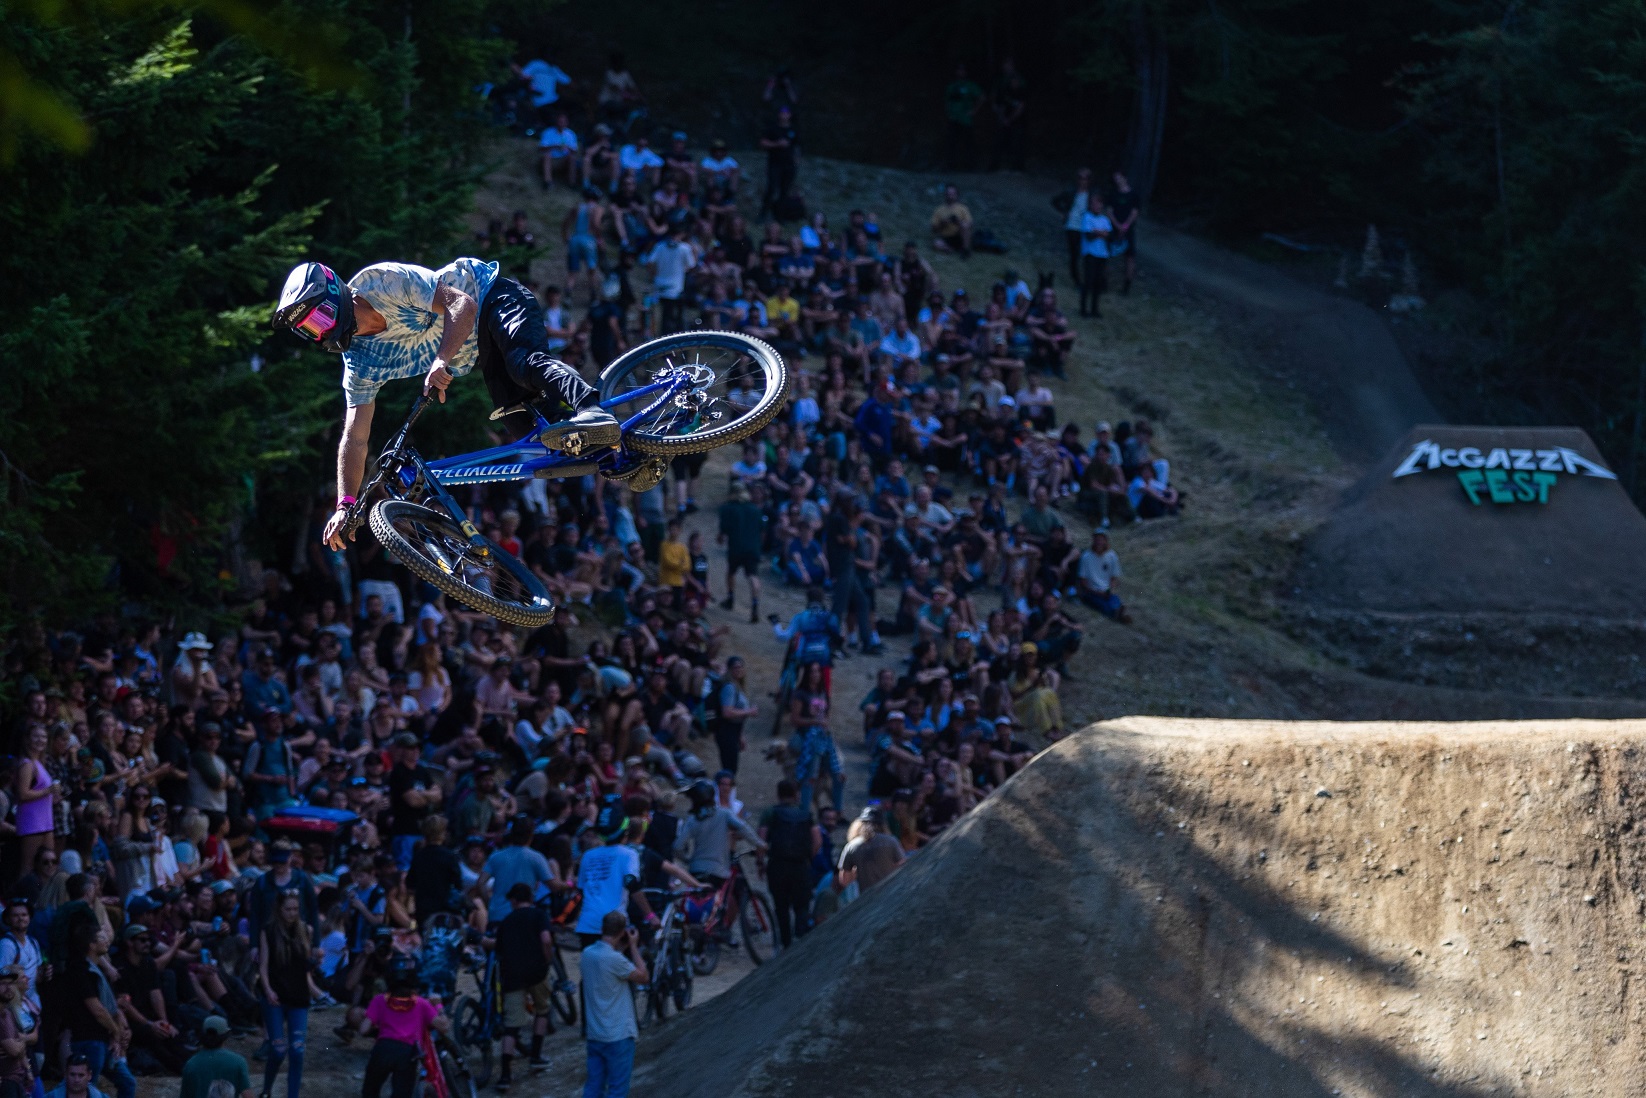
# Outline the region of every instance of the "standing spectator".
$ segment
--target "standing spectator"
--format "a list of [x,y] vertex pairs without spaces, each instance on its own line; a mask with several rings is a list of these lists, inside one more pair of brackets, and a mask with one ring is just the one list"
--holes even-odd
[[622,911],[616,909],[603,916],[600,939],[583,950],[580,961],[580,974],[583,992],[588,1075],[582,1098],[627,1098],[638,1030],[631,986],[644,985],[651,979],[639,949],[639,936]]
[[553,125],[543,129],[538,140],[541,153],[542,184],[545,191],[551,189],[555,173],[563,171],[568,186],[575,187],[579,184],[581,158],[579,154],[579,143],[576,133],[570,128],[568,116],[562,112],[555,115]]
[[1091,547],[1081,555],[1078,569],[1079,597],[1082,602],[1124,625],[1131,622],[1131,616],[1115,591],[1115,581],[1121,576],[1121,567],[1117,554],[1110,547],[1108,535],[1103,530],[1094,530],[1091,537]]
[[762,91],[762,103],[775,104],[782,107],[792,108],[798,105],[798,89],[788,65],[780,66],[767,80]]
[[482,873],[482,886],[489,897],[488,917],[490,925],[498,924],[513,910],[507,896],[515,884],[523,882],[535,889],[538,884],[547,884],[556,879],[549,862],[543,855],[529,846],[533,832],[533,823],[529,817],[521,816],[511,822],[504,846],[486,860]]
[[33,724],[28,728],[24,741],[24,757],[18,762],[15,773],[16,807],[16,829],[20,840],[19,865],[25,869],[34,865],[37,853],[53,844],[55,828],[55,802],[66,791],[48,772],[45,756],[50,736],[44,724]]
[[393,743],[394,767],[389,776],[392,847],[395,862],[402,871],[410,868],[416,844],[421,836],[423,821],[431,811],[441,806],[443,791],[430,772],[420,765],[421,742],[415,733],[403,732],[395,736]]
[[735,607],[735,580],[739,570],[745,574],[749,582],[751,603],[750,623],[759,622],[760,575],[761,552],[764,541],[766,518],[759,506],[753,503],[748,484],[740,480],[733,487],[731,500],[722,505],[719,511],[719,532],[717,540],[727,549],[726,596],[720,607],[729,611]]
[[842,850],[839,863],[840,884],[844,887],[854,882],[865,892],[890,877],[906,861],[902,844],[886,830],[884,814],[879,808],[869,807],[864,809],[853,826],[850,839]]
[[746,720],[758,714],[759,708],[752,704],[746,692],[746,668],[744,658],[734,655],[727,659],[724,683],[719,687],[718,712],[711,729],[717,744],[722,769],[736,775],[741,751],[746,749],[744,727]]
[[1113,188],[1107,200],[1114,225],[1115,238],[1119,246],[1112,254],[1125,254],[1125,269],[1121,291],[1122,295],[1128,294],[1136,272],[1137,247],[1136,242],[1136,224],[1140,214],[1140,197],[1132,188],[1126,175],[1118,170],[1113,175]]
[[966,64],[960,63],[956,66],[954,78],[946,87],[944,95],[945,112],[947,120],[946,163],[949,170],[966,171],[972,170],[975,154],[975,118],[986,96],[984,90],[969,78]]
[[767,128],[759,143],[768,155],[765,189],[757,216],[762,217],[779,210],[779,204],[790,195],[797,173],[799,148],[797,131],[792,123],[792,113],[786,105],[779,108],[775,122]]
[[800,807],[800,790],[794,781],[785,778],[779,781],[777,788],[778,804],[766,812],[760,821],[759,834],[768,845],[767,880],[772,895],[782,948],[788,948],[794,938],[809,932],[809,910],[812,887],[811,860],[822,847],[822,834],[808,813]]
[[1074,192],[1065,192],[1053,200],[1054,208],[1064,209],[1064,234],[1067,246],[1070,280],[1078,288],[1083,282],[1082,262],[1085,239],[1084,218],[1088,211],[1091,192],[1091,169],[1082,167],[1077,172]]
[[935,208],[930,220],[930,227],[934,237],[934,247],[939,251],[957,253],[963,258],[969,258],[971,247],[973,220],[970,210],[960,199],[957,187],[951,184],[944,186],[944,202]]
[[116,1098],[135,1098],[136,1082],[121,1051],[130,1040],[130,1031],[103,968],[109,947],[109,935],[94,921],[86,920],[78,923],[71,932],[61,992],[63,1008],[62,1020],[69,1033],[71,1058],[82,1057],[90,1072],[88,1083],[106,1072],[116,1086]]
[[1113,233],[1113,223],[1107,215],[1101,197],[1088,193],[1088,209],[1082,219],[1082,276],[1080,282],[1080,316],[1100,318],[1099,299],[1107,288],[1107,264],[1110,253],[1110,239]]
[[623,120],[629,112],[644,103],[644,97],[627,65],[625,54],[613,51],[609,58],[608,64],[598,96],[598,106],[609,119]]
[[534,126],[543,126],[560,97],[559,88],[574,83],[569,75],[556,66],[540,58],[536,58],[517,68],[518,75],[530,83],[533,114],[530,124]]
[[263,1014],[269,1049],[264,1071],[262,1096],[270,1098],[283,1060],[289,1060],[287,1098],[300,1098],[310,999],[310,974],[314,955],[310,927],[302,921],[299,896],[290,892],[282,896],[273,918],[263,926],[259,940],[259,968],[264,994]]
[[698,258],[694,246],[686,240],[686,224],[676,223],[671,227],[667,238],[657,244],[643,260],[653,268],[655,286],[661,305],[660,334],[670,334],[684,329],[684,302],[687,272],[697,266]]
[[512,1085],[512,1063],[518,1052],[519,1031],[531,1025],[530,1068],[542,1068],[549,1065],[541,1050],[548,1028],[549,991],[547,980],[555,947],[549,914],[534,903],[533,887],[521,881],[510,888],[507,897],[511,911],[490,933],[497,955],[503,1001],[503,1035],[501,1043],[501,1070],[495,1085],[500,1092]]
[[228,1084],[234,1098],[251,1098],[252,1092],[247,1062],[243,1056],[222,1047],[229,1033],[229,1023],[223,1016],[214,1014],[207,1017],[200,1026],[200,1049],[183,1065],[179,1098],[208,1098],[212,1093],[213,1085],[220,1081]]
[[1026,162],[1024,113],[1026,106],[1026,84],[1012,57],[1008,56],[1001,61],[1001,72],[993,93],[991,105],[996,121],[995,143],[990,166],[991,171],[1006,169],[1022,171]]
[[243,764],[243,778],[248,787],[247,798],[259,821],[269,818],[295,799],[297,766],[293,749],[284,736],[283,720],[279,712],[271,709],[263,713],[258,720],[258,738],[247,749]]

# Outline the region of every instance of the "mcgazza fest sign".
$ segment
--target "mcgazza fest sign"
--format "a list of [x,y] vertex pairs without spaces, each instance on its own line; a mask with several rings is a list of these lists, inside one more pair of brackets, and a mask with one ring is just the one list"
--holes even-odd
[[1616,480],[1616,474],[1567,447],[1528,449],[1498,447],[1487,450],[1471,446],[1455,448],[1443,447],[1432,440],[1426,439],[1417,443],[1393,473],[1395,479],[1439,469],[1457,469],[1456,477],[1471,504],[1547,503],[1560,474]]

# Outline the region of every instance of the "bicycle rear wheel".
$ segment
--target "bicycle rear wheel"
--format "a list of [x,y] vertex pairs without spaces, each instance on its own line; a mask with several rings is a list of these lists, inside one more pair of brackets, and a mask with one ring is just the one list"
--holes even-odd
[[536,576],[518,559],[487,539],[483,553],[477,551],[460,525],[449,514],[402,500],[386,500],[374,505],[369,519],[372,532],[394,558],[419,577],[465,605],[512,624],[535,628],[552,622],[556,609]]
[[493,1054],[491,1036],[485,1024],[484,1011],[476,997],[465,995],[458,1000],[453,1009],[453,1038],[465,1049],[464,1056],[476,1087],[485,1087],[491,1080]]
[[[758,432],[777,415],[787,394],[788,375],[781,357],[767,344],[739,333],[716,331],[690,331],[655,339],[617,358],[599,378],[599,398],[624,422],[639,417],[624,433],[624,444],[634,451],[665,456],[699,453],[742,440]],[[672,395],[638,392],[656,383],[683,378],[689,383]]]
[[694,990],[694,974],[692,965],[686,959],[684,944],[677,936],[668,943],[667,952],[674,975],[673,995],[676,1011],[683,1011],[692,1004]]
[[689,952],[691,966],[697,975],[706,977],[713,973],[718,964],[720,948],[719,943],[709,934],[699,928],[692,936]]
[[765,896],[745,886],[739,905],[739,924],[743,934],[743,943],[753,963],[759,965],[774,956],[779,948],[779,939],[773,909]]

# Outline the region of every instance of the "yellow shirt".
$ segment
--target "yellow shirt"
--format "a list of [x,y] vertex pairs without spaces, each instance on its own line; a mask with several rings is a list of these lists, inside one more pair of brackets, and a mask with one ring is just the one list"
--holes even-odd
[[931,219],[931,226],[933,231],[940,234],[972,225],[972,216],[965,203],[957,202],[952,204],[941,204],[935,209]]
[[793,297],[785,298],[774,297],[766,299],[765,305],[769,322],[780,322],[793,323],[798,321],[800,314],[800,305],[797,299]]
[[685,543],[666,541],[661,544],[659,551],[659,578],[663,585],[674,587],[684,587],[685,578],[690,569],[690,557],[688,549]]

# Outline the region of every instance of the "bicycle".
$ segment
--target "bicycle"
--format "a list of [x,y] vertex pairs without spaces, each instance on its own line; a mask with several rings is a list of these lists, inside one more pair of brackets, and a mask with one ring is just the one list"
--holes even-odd
[[691,964],[697,975],[709,976],[718,965],[720,945],[732,943],[731,930],[734,920],[742,933],[742,946],[757,967],[778,952],[779,942],[776,922],[769,898],[753,889],[741,867],[741,860],[753,852],[746,850],[733,856],[730,876],[716,888],[695,894],[714,896],[709,910],[701,920],[688,921],[687,934]]
[[[620,356],[600,374],[597,389],[600,407],[609,411],[641,406],[620,421],[621,439],[615,446],[588,448],[577,432],[566,436],[559,450],[547,448],[539,438],[554,426],[529,404],[496,411],[493,420],[521,411],[534,415],[537,425],[517,442],[430,462],[408,444],[409,430],[431,401],[425,391],[380,454],[373,473],[346,514],[343,530],[350,535],[364,523],[397,561],[460,603],[511,624],[535,628],[552,622],[556,608],[543,584],[525,564],[480,533],[448,489],[475,485],[599,475],[640,492],[661,483],[672,457],[703,452],[753,436],[776,416],[788,391],[787,369],[777,352],[761,341],[734,332],[690,331],[655,339]],[[387,498],[370,502],[379,489]]]
[[[476,983],[477,994],[461,996],[452,1007],[453,1037],[459,1046],[473,1050],[473,1073],[477,1087],[484,1087],[491,1081],[493,1065],[493,1046],[503,1037],[503,996],[496,949],[486,951],[484,964],[470,967]],[[551,1006],[566,1025],[575,1024],[577,1017],[578,987],[571,980],[557,944],[550,959],[549,987]]]
[[692,1003],[695,975],[687,955],[685,927],[684,894],[676,894],[663,889],[645,889],[648,900],[660,903],[662,910],[657,927],[643,953],[651,978],[648,985],[634,987],[637,1025],[644,1030],[652,1023],[665,1021],[671,1008],[677,1013],[684,1011]]
[[478,1089],[483,1083],[477,1083],[457,1045],[448,1037],[432,1029],[424,1032],[420,1045],[422,1057],[421,1070],[427,1086],[428,1098],[478,1098]]

